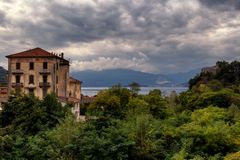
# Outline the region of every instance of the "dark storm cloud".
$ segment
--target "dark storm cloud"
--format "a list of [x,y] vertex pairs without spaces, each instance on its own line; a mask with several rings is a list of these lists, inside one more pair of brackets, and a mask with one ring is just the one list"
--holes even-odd
[[[46,6],[52,17],[46,17],[39,24],[23,21],[20,25],[24,30],[27,37],[33,37],[39,43],[46,43],[52,46],[52,45],[61,46],[69,42],[87,42],[110,38],[116,38],[138,39],[147,40],[154,37],[163,37],[167,34],[171,34],[176,28],[180,34],[185,31],[180,31],[180,29],[185,27],[189,21],[193,16],[189,10],[184,15],[178,14],[181,12],[170,14],[166,14],[162,10],[164,9],[165,1],[161,1],[153,0],[152,2],[144,1],[141,5],[137,6],[130,1],[122,0],[122,1],[114,3],[108,6],[93,7],[89,6],[77,5],[66,6],[58,3],[52,3],[48,6]],[[130,22],[127,22],[128,17]],[[177,34],[176,30],[174,34]],[[159,9],[156,7],[160,6]]]
[[5,22],[5,13],[4,12],[0,10],[0,25],[3,25]]
[[42,44],[47,43],[44,45],[48,44],[51,46],[61,46],[67,43],[72,42],[87,42],[102,39],[113,36],[118,34],[120,20],[119,19],[120,13],[117,6],[112,6],[108,8],[104,8],[98,11],[93,7],[87,7],[82,5],[70,6],[65,6],[54,2],[47,6],[46,7],[48,11],[51,16],[45,18],[39,23],[35,23],[23,21],[20,25],[23,29],[24,32],[27,37],[33,37],[35,41]]
[[[0,32],[0,41],[3,46],[0,50],[3,53],[19,51],[39,46],[51,51],[62,49],[76,62],[75,69],[81,65],[86,65],[86,68],[82,67],[81,69],[87,69],[87,67],[97,66],[101,67],[108,63],[104,68],[119,67],[125,67],[152,72],[163,72],[167,71],[172,72],[187,70],[207,65],[211,65],[217,60],[224,58],[229,59],[237,56],[239,52],[240,18],[238,11],[240,1],[234,0],[149,0],[94,0],[68,1],[62,0],[46,2],[42,1],[25,2],[24,0],[18,1],[24,8],[17,6],[15,1],[0,4],[0,26],[3,21],[6,29]],[[19,7],[12,10],[8,5],[12,3],[12,8]]]
[[214,8],[222,10],[236,9],[239,10],[240,8],[240,1],[238,0],[200,0],[200,2],[208,7]]

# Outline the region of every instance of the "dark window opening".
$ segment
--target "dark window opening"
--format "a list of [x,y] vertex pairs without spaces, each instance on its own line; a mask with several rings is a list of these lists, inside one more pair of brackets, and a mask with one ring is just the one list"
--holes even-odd
[[58,62],[56,65],[56,69],[58,70],[59,66],[58,67]]
[[34,64],[35,63],[31,62],[29,64],[29,70],[34,70]]
[[16,75],[15,77],[16,81],[16,83],[20,83],[20,75]]
[[43,62],[43,69],[48,69],[48,63],[47,62]]
[[20,69],[21,67],[20,63],[18,61],[16,64],[16,69]]
[[34,77],[35,76],[31,75],[29,77],[29,84],[34,84]]
[[56,76],[56,84],[58,84],[58,76]]
[[47,83],[47,75],[43,75],[43,83]]

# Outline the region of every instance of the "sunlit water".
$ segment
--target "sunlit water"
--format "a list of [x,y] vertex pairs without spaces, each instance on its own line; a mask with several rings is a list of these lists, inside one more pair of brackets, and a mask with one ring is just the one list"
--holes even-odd
[[[139,93],[140,94],[148,94],[149,92],[150,91],[154,89],[159,89],[161,90],[163,95],[168,95],[172,92],[170,91],[177,91],[175,92],[179,94],[179,93],[187,90],[189,88],[185,87],[141,87],[141,89]],[[92,96],[96,95],[99,91],[110,88],[108,87],[82,87],[82,93],[83,95]]]

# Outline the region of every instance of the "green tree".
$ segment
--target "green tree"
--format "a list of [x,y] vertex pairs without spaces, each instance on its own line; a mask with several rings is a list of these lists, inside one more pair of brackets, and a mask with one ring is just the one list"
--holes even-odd
[[47,130],[54,127],[58,124],[60,119],[64,118],[65,115],[67,111],[57,100],[55,96],[56,95],[47,95],[42,101],[35,97],[31,95],[25,95],[23,96],[16,97],[11,97],[7,103],[3,105],[3,110],[1,114],[2,122],[2,126],[4,127],[11,126],[15,129],[11,131],[22,133],[20,134],[34,135],[41,131]]
[[162,94],[161,90],[157,89],[152,89],[154,90],[150,90],[148,94],[148,95],[157,96],[161,96]]
[[219,153],[223,154],[224,155],[235,148],[236,144],[233,140],[238,133],[234,133],[231,126],[230,127],[227,121],[228,121],[229,117],[226,109],[215,107],[210,106],[210,107],[202,109],[196,110],[191,114],[191,122],[185,124],[178,128],[183,138],[190,138],[192,139],[192,143],[187,157],[185,158],[190,158],[195,156],[193,155],[201,155],[209,157],[210,156],[214,156]]
[[114,95],[120,98],[120,103],[122,107],[125,107],[126,105],[129,101],[131,97],[131,93],[129,89],[123,87],[119,84],[114,86],[112,86],[109,90],[108,88],[108,93],[109,91],[111,95]]
[[112,96],[108,90],[104,90],[99,93],[98,94],[94,100],[90,105],[89,109],[89,113],[92,115],[98,116],[111,117],[120,118],[124,116],[124,112],[121,108],[120,98],[117,96],[113,95]]
[[140,87],[140,85],[136,82],[131,82],[133,83],[129,84],[130,89],[135,97],[136,96],[137,96],[139,91],[141,90]]
[[155,91],[150,91],[148,95],[146,95],[143,97],[144,101],[148,103],[148,107],[150,112],[154,117],[154,118],[158,118],[162,119],[165,118],[167,113],[166,112],[166,107],[167,103],[166,100],[164,100],[161,96],[160,92],[157,90],[153,90]]
[[122,118],[125,116],[126,112],[126,106],[130,100],[131,98],[131,92],[126,88],[120,87],[122,86],[116,85],[118,86],[113,86],[112,88],[102,91],[99,93],[98,94],[92,103],[91,103],[89,108],[88,111],[90,114],[91,115],[103,116],[108,117],[118,118]]

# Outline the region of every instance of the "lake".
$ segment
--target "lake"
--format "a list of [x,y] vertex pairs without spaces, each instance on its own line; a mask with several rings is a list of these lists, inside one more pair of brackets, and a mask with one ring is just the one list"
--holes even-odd
[[[178,94],[181,92],[185,91],[189,88],[185,87],[141,87],[141,89],[139,93],[140,94],[148,94],[150,90],[156,89],[160,89],[161,90],[163,95],[168,95],[173,91],[175,90]],[[96,95],[99,91],[110,88],[108,87],[82,87],[82,93],[83,95],[92,96]]]

